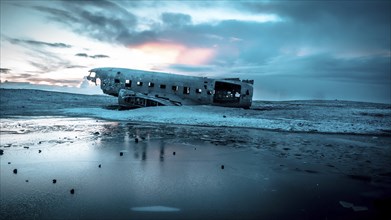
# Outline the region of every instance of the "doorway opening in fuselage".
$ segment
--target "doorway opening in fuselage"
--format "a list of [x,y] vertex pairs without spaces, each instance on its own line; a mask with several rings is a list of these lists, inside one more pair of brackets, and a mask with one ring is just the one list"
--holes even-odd
[[215,91],[213,99],[214,104],[215,103],[239,103],[240,99],[241,85],[233,84],[234,83],[221,82],[217,81],[216,83],[215,81]]

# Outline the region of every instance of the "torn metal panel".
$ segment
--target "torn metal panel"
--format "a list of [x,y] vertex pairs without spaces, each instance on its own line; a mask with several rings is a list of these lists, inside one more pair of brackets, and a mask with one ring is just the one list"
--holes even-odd
[[158,72],[154,72],[130,69],[118,68],[97,68],[91,70],[87,79],[97,84],[100,84],[103,93],[118,97],[119,105],[123,107],[143,107],[164,105],[211,105],[248,108],[251,106],[253,93],[253,80],[241,80],[238,78],[214,79],[205,77],[200,77],[180,75]]

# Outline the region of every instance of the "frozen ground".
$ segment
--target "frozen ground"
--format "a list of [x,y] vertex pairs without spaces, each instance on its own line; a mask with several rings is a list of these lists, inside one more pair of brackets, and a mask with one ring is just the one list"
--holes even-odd
[[[147,108],[128,111],[117,111],[115,98],[103,96],[90,96],[29,90],[0,90],[1,111],[0,164],[0,216],[5,219],[182,219],[244,219],[383,219],[381,215],[390,215],[389,207],[391,203],[391,168],[390,105],[335,101],[256,102],[252,109],[248,110],[202,106],[195,106]],[[75,194],[69,194],[73,187]]]

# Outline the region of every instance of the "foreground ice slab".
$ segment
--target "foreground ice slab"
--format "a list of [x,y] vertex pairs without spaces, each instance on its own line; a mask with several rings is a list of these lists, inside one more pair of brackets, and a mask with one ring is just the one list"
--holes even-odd
[[132,211],[143,212],[176,212],[180,211],[180,209],[172,207],[158,206],[149,206],[145,207],[132,207],[131,209]]

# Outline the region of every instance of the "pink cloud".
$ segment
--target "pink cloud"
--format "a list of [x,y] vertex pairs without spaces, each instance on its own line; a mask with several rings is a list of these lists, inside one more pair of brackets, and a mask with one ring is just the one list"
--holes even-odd
[[[158,63],[176,64],[195,65],[202,65],[207,63],[215,57],[216,52],[216,48],[187,47],[187,46],[181,44],[171,43],[149,42],[151,43],[146,43],[135,48],[141,51],[148,57],[154,58],[154,61]],[[160,57],[160,59],[156,59],[156,57]]]

